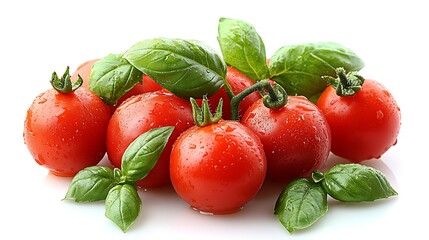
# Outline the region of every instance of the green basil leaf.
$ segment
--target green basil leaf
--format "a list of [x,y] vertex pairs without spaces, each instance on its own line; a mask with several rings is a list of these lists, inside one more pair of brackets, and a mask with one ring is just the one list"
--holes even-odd
[[126,177],[127,181],[137,181],[145,177],[152,169],[155,165],[158,159],[166,145],[172,132],[174,127],[169,126],[167,127],[163,127],[152,129],[141,135],[132,142],[125,151],[122,158],[122,174]]
[[327,194],[321,184],[315,183],[308,179],[302,178],[293,181],[283,190],[278,199],[275,206],[275,213],[282,224],[290,233],[291,232],[309,227],[325,214],[328,210],[327,199]]
[[136,44],[127,51],[124,56],[131,64],[141,71],[146,74],[161,86],[178,96],[188,99],[191,97],[196,98],[203,98],[204,94],[210,96],[216,93],[223,85],[226,74],[226,65],[222,59],[213,49],[201,42],[194,40],[171,39],[165,38],[157,38],[145,40]]
[[397,195],[397,193],[391,186],[384,175],[379,171],[370,167],[358,164],[342,164],[332,167],[331,169],[324,173],[324,178],[322,181],[323,186],[330,196],[340,201],[351,202],[372,201],[383,198],[387,198],[391,196]]
[[125,184],[123,185],[117,185],[109,191],[108,195],[105,202],[106,209],[105,216],[117,225],[125,233],[133,224],[139,215],[142,203],[137,191],[136,187],[133,185]]
[[262,39],[253,26],[250,24],[240,20],[226,18],[222,18],[219,20],[218,31],[218,40],[224,59],[228,65],[230,65],[238,70],[253,80],[259,80],[268,78],[269,73],[266,61],[266,55],[265,46]]
[[91,202],[105,199],[110,189],[114,187],[116,183],[112,169],[102,166],[91,166],[79,171],[73,179],[71,183],[64,199],[67,200],[73,200],[76,202]]
[[89,80],[89,89],[101,98],[105,102],[109,105],[116,105],[119,99],[126,93],[134,87],[137,83],[142,81],[142,72],[134,67],[126,60],[122,58],[122,54],[110,54],[94,63]]
[[327,81],[321,77],[326,76],[336,77],[336,68],[340,67],[344,68],[347,72],[352,71],[357,71],[364,67],[363,61],[351,50],[333,42],[319,42],[315,43],[310,43],[295,45],[285,46],[276,51],[270,60],[270,78],[277,82],[285,88],[289,95],[303,95],[315,103],[318,98],[328,85]]

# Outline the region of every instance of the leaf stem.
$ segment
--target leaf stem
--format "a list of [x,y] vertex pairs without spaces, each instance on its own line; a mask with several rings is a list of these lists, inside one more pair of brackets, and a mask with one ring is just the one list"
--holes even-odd
[[283,87],[277,84],[271,85],[270,81],[264,79],[254,84],[240,93],[235,96],[231,99],[231,120],[239,120],[239,105],[242,100],[247,96],[256,91],[257,91],[261,94],[263,98],[263,102],[265,106],[271,109],[278,109],[284,106],[287,102],[287,94]]

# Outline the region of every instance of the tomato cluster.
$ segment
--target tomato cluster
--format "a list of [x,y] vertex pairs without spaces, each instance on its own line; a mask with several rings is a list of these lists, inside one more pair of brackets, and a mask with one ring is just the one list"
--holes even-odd
[[[259,94],[253,91],[239,106],[241,121],[222,120],[218,123],[203,127],[194,126],[191,103],[164,89],[147,76],[119,101],[119,106],[109,107],[87,88],[91,67],[95,60],[83,63],[70,79],[77,79],[77,73],[84,77],[82,87],[71,93],[65,94],[52,89],[38,96],[28,111],[24,134],[26,143],[37,162],[51,170],[55,175],[72,176],[85,167],[97,164],[107,151],[108,158],[114,166],[120,168],[122,156],[129,144],[141,134],[151,129],[164,126],[175,126],[174,131],[156,166],[147,177],[136,183],[143,188],[159,187],[170,183],[170,179],[179,195],[192,206],[204,212],[225,213],[236,211],[257,193],[265,178],[284,183],[300,177],[308,177],[313,171],[322,167],[328,158],[330,151],[355,162],[378,157],[395,143],[399,128],[400,117],[398,108],[391,95],[384,87],[373,81],[366,81],[360,93],[351,97],[338,97],[332,87],[328,87],[319,99],[317,106],[302,96],[289,96],[286,105],[278,109],[267,108]],[[238,94],[253,84],[250,79],[233,67],[229,66],[226,78],[234,93]],[[212,111],[222,98],[225,102],[222,109],[224,119],[231,119],[230,101],[223,87],[217,93],[208,99]]]
[[[335,75],[325,79],[331,84],[318,93],[320,86],[324,86],[321,78],[317,77],[317,83],[307,82],[302,86],[318,87],[306,92],[313,101],[298,93],[301,87],[281,68],[282,53],[295,51],[296,47],[284,49],[271,61],[272,68],[268,69],[266,57],[254,61],[262,67],[255,69],[240,62],[232,56],[229,66],[198,42],[166,39],[156,39],[144,42],[122,55],[111,55],[105,59],[95,59],[81,64],[71,77],[67,70],[61,80],[53,73],[52,82],[53,88],[38,96],[28,110],[25,122],[24,137],[27,146],[36,162],[60,176],[73,176],[84,168],[98,164],[106,153],[111,164],[116,168],[121,168],[124,154],[131,143],[144,133],[156,128],[171,126],[174,128],[154,168],[142,180],[136,180],[136,184],[144,189],[159,187],[171,184],[179,196],[198,211],[219,214],[225,214],[237,211],[257,194],[266,179],[286,184],[298,178],[308,177],[325,164],[331,152],[353,162],[358,162],[379,157],[395,144],[400,129],[400,110],[392,96],[382,85],[372,80],[365,80],[354,72],[348,73],[342,68],[335,69]],[[92,82],[94,72],[102,72],[107,90],[100,94],[98,82]],[[321,46],[325,51],[327,47],[343,49],[333,44],[305,45],[305,51]],[[165,53],[141,52],[151,48],[166,49]],[[317,63],[308,63],[308,69],[318,71]],[[226,42],[223,49],[225,55],[235,55],[228,52]],[[181,86],[187,77],[193,80]],[[202,58],[194,57],[202,52]],[[202,97],[195,100],[193,94]],[[166,64],[173,59],[175,64]],[[123,68],[114,72],[112,68]],[[194,55],[187,52],[196,50]],[[335,59],[329,55],[328,60]],[[361,62],[357,60],[360,69]]]

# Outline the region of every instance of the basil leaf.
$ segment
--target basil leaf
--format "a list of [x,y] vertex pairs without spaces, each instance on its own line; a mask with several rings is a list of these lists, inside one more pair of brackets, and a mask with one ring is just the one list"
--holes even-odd
[[397,195],[397,193],[391,186],[384,175],[379,171],[370,167],[358,164],[342,164],[332,167],[331,169],[324,173],[324,178],[322,181],[323,186],[330,196],[340,201],[351,202],[372,201],[383,198],[387,198],[391,196]]
[[172,132],[174,128],[170,126],[168,127],[163,127],[152,129],[141,135],[132,142],[125,151],[123,155],[122,162],[122,174],[126,177],[127,181],[137,181],[145,177],[152,169],[155,165],[167,143]]
[[327,200],[327,195],[322,186],[308,179],[302,178],[293,181],[283,190],[278,199],[275,206],[275,213],[282,224],[290,233],[291,232],[309,227],[326,213],[328,209]]
[[125,233],[129,228],[135,221],[140,213],[141,205],[142,204],[136,188],[134,185],[125,184],[123,185],[117,185],[109,191],[108,195],[105,202],[106,209],[105,216],[117,225]]
[[228,65],[230,65],[238,70],[253,80],[259,80],[267,78],[269,74],[268,67],[266,63],[266,55],[265,46],[262,39],[255,29],[252,25],[240,20],[225,18],[220,18],[218,28],[218,40],[224,59]]
[[116,105],[119,99],[126,93],[134,87],[137,83],[142,81],[142,72],[133,67],[129,62],[122,58],[122,54],[110,54],[94,63],[89,80],[89,89],[99,96],[103,101],[109,105]]
[[216,93],[223,85],[226,74],[226,65],[222,59],[213,49],[198,41],[192,40],[173,39],[163,38],[156,38],[142,41],[130,48],[123,56],[135,67],[146,74],[161,86],[178,96],[188,99],[191,97],[196,98],[203,98],[204,94],[210,96]]
[[78,172],[78,173],[73,179],[71,183],[64,199],[67,200],[73,200],[76,202],[91,202],[105,199],[110,189],[114,187],[116,183],[112,169],[102,166],[91,166],[93,167],[88,167]]
[[357,71],[364,67],[364,63],[353,51],[333,42],[318,42],[316,43],[310,43],[295,45],[285,46],[276,51],[270,60],[270,78],[274,80],[284,87],[289,95],[303,95],[315,103],[318,98],[328,85],[327,81],[321,77],[326,76],[336,77],[336,68],[343,67],[347,72],[352,71]]

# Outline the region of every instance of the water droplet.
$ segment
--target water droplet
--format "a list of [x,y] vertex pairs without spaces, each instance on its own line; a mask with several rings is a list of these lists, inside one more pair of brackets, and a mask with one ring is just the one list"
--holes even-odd
[[40,165],[43,166],[45,164],[45,160],[43,156],[40,154],[39,153],[36,159],[35,157],[35,161]]
[[392,96],[391,95],[389,91],[385,90],[383,90],[383,93],[388,97]]
[[64,109],[60,109],[55,113],[55,117],[59,118],[60,117],[64,114],[65,110]]
[[215,140],[217,141],[221,141],[223,138],[224,137],[220,134],[216,134],[215,136]]
[[251,119],[255,117],[257,115],[253,112],[251,112],[251,114],[250,112],[247,118],[247,119]]
[[189,149],[196,149],[196,145],[194,144],[190,144],[189,147]]
[[382,111],[381,110],[377,110],[376,115],[377,120],[380,120],[384,118],[384,115]]
[[334,105],[338,100],[339,99],[334,99],[330,101],[330,105]]
[[231,132],[235,130],[235,128],[231,126],[227,126],[225,130],[227,131],[225,132]]
[[40,99],[39,100],[37,103],[39,104],[42,104],[46,102],[48,100],[46,98],[42,98]]
[[198,211],[201,213],[199,214],[208,215],[214,215],[214,214],[210,212],[200,211],[202,210]]

